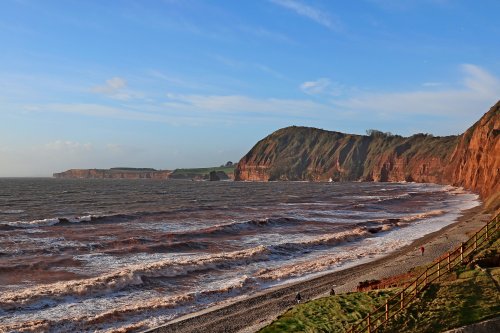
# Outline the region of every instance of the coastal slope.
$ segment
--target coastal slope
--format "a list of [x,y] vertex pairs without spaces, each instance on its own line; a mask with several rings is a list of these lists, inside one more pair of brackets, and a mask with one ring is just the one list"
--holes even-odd
[[292,126],[278,130],[260,141],[240,160],[235,171],[235,180],[266,181],[280,180],[341,181],[403,181],[428,182],[460,186],[479,193],[484,199],[500,193],[500,100],[477,122],[464,133],[458,136],[435,137],[429,134],[415,134],[409,138],[373,130],[367,135],[347,134],[313,128]]

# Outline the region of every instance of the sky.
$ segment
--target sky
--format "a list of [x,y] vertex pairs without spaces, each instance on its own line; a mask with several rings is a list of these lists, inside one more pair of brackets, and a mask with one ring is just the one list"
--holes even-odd
[[86,1],[76,0],[0,0],[0,177],[23,176],[46,176],[72,168],[149,167],[160,169],[217,166],[230,161],[237,162],[259,140],[276,130],[288,126],[309,126],[348,133],[365,134],[369,128],[406,136],[418,133],[430,133],[441,136],[461,134],[500,99],[500,1],[436,0],[240,0],[149,0]]

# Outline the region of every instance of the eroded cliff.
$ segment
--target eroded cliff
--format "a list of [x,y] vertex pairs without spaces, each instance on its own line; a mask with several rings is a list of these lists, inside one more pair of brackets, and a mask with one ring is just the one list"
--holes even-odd
[[475,124],[460,136],[435,137],[431,135],[421,134],[405,137],[374,131],[369,135],[355,135],[304,127],[290,127],[278,130],[257,143],[239,162],[235,172],[235,180],[256,180],[260,181],[281,180],[301,180],[324,181],[331,179],[335,181],[405,181],[428,182],[457,185],[478,192],[485,198],[500,192],[500,100]]
[[451,157],[450,165],[446,171],[451,173],[452,184],[476,191],[486,198],[500,195],[500,101],[477,122],[463,134]]

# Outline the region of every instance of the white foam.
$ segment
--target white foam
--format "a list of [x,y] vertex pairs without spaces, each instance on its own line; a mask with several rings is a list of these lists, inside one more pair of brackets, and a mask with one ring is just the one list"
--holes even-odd
[[0,210],[0,214],[20,214],[25,212],[25,210],[19,209],[11,209],[9,210]]
[[0,223],[7,226],[22,228],[36,228],[41,227],[52,226],[58,224],[62,222],[76,223],[85,222],[89,222],[96,218],[100,216],[88,215],[84,216],[66,217],[57,218],[53,218],[39,219],[28,221],[22,221],[4,222]]
[[55,299],[59,299],[66,296],[84,296],[101,294],[105,294],[116,291],[128,286],[143,284],[143,277],[172,277],[187,274],[193,271],[212,268],[213,269],[222,264],[226,265],[229,262],[237,262],[241,264],[254,260],[253,257],[258,256],[265,256],[269,251],[263,246],[257,247],[245,250],[186,258],[161,260],[153,263],[132,265],[120,270],[98,276],[93,278],[63,282],[58,282],[50,284],[36,286],[13,292],[7,292],[0,295],[0,308],[7,309],[11,309],[17,307],[22,307],[45,298]]

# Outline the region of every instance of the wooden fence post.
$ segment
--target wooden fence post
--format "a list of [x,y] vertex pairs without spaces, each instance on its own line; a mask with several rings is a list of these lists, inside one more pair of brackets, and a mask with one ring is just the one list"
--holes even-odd
[[368,331],[368,333],[371,333],[371,329],[370,316],[370,312],[367,317]]
[[486,241],[488,238],[489,224],[486,224]]
[[387,321],[389,317],[389,311],[388,302],[386,299],[385,306],[385,320]]
[[462,241],[460,248],[460,260],[462,264],[463,262],[463,252],[464,244]]
[[404,306],[404,292],[401,292],[401,295],[400,306],[402,310]]
[[428,267],[425,272],[425,283],[427,286],[428,282]]
[[477,248],[477,232],[474,236],[474,250],[478,249]]
[[447,258],[447,269],[449,273],[450,270],[450,254],[448,251]]
[[414,285],[414,294],[416,297],[417,293],[417,280],[415,280]]
[[440,260],[438,263],[438,281],[440,281]]

